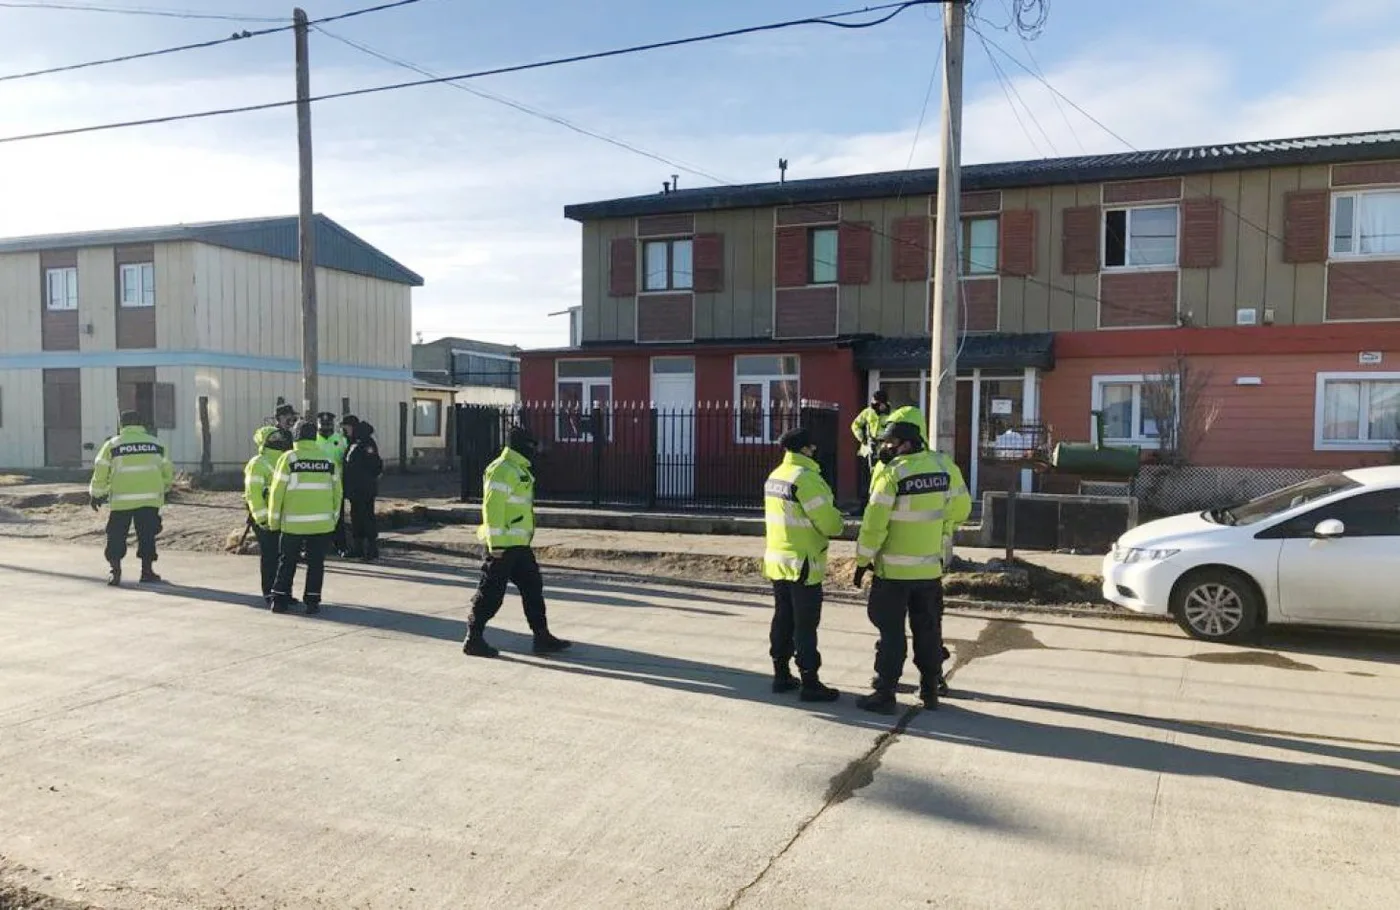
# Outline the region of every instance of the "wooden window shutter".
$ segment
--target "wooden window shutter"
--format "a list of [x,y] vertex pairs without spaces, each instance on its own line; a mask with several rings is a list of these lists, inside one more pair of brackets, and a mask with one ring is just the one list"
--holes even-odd
[[802,287],[808,284],[808,230],[804,227],[784,227],[776,230],[775,283],[777,287]]
[[171,383],[158,383],[153,384],[153,413],[154,425],[156,429],[176,429],[176,403],[175,385]]
[[1329,192],[1325,190],[1306,190],[1285,193],[1285,213],[1283,261],[1290,263],[1324,263],[1328,257]]
[[631,236],[612,239],[610,249],[610,262],[609,295],[616,297],[634,296],[637,292],[637,243]]
[[891,278],[895,282],[928,281],[930,268],[930,218],[923,216],[915,216],[895,219],[892,224],[891,259]]
[[999,220],[999,272],[1004,275],[1022,277],[1033,275],[1036,271],[1037,213],[1034,209],[1003,211]]
[[860,285],[869,283],[872,279],[873,263],[873,224],[869,222],[842,222],[839,227],[838,238],[838,285]]
[[1069,207],[1063,211],[1062,274],[1085,274],[1100,271],[1100,208],[1096,206]]
[[698,293],[716,293],[724,290],[724,235],[717,233],[704,233],[695,235],[693,242],[694,291]]
[[1215,197],[1185,199],[1181,204],[1180,267],[1194,269],[1220,267],[1222,258],[1221,241],[1223,210],[1222,200]]

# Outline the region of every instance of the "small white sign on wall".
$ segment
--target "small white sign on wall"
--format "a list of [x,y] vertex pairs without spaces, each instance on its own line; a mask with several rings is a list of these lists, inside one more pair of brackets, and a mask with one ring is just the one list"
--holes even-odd
[[1358,358],[1359,365],[1380,365],[1383,361],[1383,353],[1378,351],[1364,351],[1359,353]]
[[1014,407],[1014,400],[1009,398],[993,398],[991,402],[991,415],[1012,415]]

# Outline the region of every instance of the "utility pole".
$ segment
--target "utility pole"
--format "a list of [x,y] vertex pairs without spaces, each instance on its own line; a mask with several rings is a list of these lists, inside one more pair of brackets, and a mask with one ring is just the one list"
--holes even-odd
[[308,35],[309,28],[307,14],[298,7],[294,12],[299,170],[299,257],[301,282],[303,398],[303,417],[313,419],[318,411],[318,312],[316,282],[313,189],[313,170]]
[[[967,3],[963,0],[953,0],[943,5],[944,27],[943,113],[936,218],[934,286],[931,307],[931,346],[929,443],[950,456],[955,449],[958,327],[961,304],[960,269],[958,241],[961,228],[960,205],[961,190],[960,167],[965,16]],[[972,449],[975,459],[978,446],[974,439]]]

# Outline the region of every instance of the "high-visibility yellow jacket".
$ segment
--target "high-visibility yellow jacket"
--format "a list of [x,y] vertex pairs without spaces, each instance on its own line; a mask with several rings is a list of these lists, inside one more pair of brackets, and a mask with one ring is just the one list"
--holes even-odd
[[298,440],[291,451],[282,454],[276,465],[269,491],[268,529],[305,537],[334,532],[341,508],[342,490],[339,468],[319,442],[312,440]]
[[327,452],[332,459],[339,465],[343,465],[344,457],[349,445],[348,441],[344,435],[338,432],[334,432],[329,436],[318,436],[317,441]]
[[272,426],[258,427],[254,434],[254,441],[258,448],[258,453],[246,463],[244,474],[244,499],[253,522],[260,528],[267,528],[269,520],[269,493],[277,463],[282,455],[281,451],[263,448],[268,436],[278,428]]
[[829,539],[840,534],[844,526],[843,518],[835,506],[832,491],[821,475],[819,464],[800,453],[787,452],[779,466],[770,475],[764,488],[766,546],[764,561],[764,575],[771,580],[800,581],[810,585],[820,584],[825,576]]
[[971,514],[971,499],[960,470],[951,458],[941,453],[923,450],[895,458],[877,474],[863,518],[857,546],[857,566],[872,566],[878,577],[893,580],[931,580],[942,577],[948,539]]
[[875,450],[887,424],[890,415],[882,415],[872,407],[867,406],[856,417],[851,426],[851,431],[859,444],[859,455],[866,458]]
[[909,423],[917,426],[926,447],[928,446],[928,435],[927,422],[921,409],[912,405],[907,405],[893,411],[886,419],[885,427],[897,423]]
[[97,454],[89,487],[89,494],[96,498],[107,498],[111,511],[126,511],[149,507],[159,508],[164,505],[165,497],[172,485],[174,474],[173,466],[165,447],[141,426],[122,427],[118,435],[106,441]]
[[535,526],[533,507],[534,479],[528,459],[513,449],[507,447],[484,471],[482,519],[477,536],[492,552],[514,547],[527,547],[531,545]]

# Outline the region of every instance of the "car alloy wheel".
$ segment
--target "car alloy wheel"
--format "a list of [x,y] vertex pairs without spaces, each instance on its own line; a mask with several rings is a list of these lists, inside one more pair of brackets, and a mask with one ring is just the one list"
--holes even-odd
[[1187,593],[1183,603],[1184,619],[1191,629],[1210,639],[1222,639],[1234,634],[1245,620],[1246,608],[1240,594],[1231,586],[1214,581],[1196,586]]

